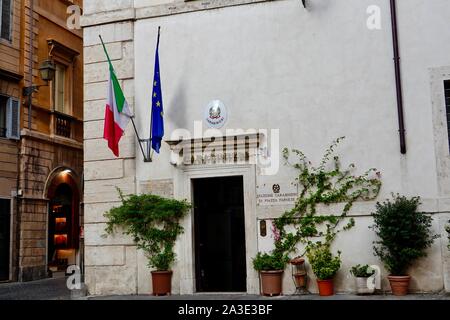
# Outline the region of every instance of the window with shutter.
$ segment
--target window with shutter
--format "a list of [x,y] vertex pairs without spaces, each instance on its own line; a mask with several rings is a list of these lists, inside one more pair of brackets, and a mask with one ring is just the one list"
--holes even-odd
[[7,113],[8,113],[9,122],[7,126],[8,132],[7,137],[11,139],[16,139],[16,140],[20,139],[20,107],[19,102],[17,99],[11,98],[9,100],[9,109]]
[[14,98],[2,95],[0,95],[0,138],[16,139],[16,140],[20,139],[20,105],[18,100]]
[[0,37],[9,41],[11,40],[11,35],[12,9],[12,1],[10,0],[0,0]]
[[65,92],[66,82],[66,66],[56,63],[56,70],[54,82],[54,91],[55,111],[62,113],[68,113],[68,109]]

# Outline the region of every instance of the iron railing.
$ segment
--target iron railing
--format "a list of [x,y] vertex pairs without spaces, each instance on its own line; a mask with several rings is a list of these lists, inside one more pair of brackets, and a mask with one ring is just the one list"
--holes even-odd
[[66,138],[71,138],[72,136],[72,117],[59,113],[55,113],[55,134]]

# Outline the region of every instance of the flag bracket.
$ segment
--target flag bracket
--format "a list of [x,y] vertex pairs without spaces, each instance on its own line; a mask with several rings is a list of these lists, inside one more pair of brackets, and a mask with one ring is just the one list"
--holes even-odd
[[[131,120],[139,145],[141,151],[144,159],[144,162],[152,162],[151,149],[151,138],[147,139],[141,139],[138,133],[134,120],[134,116],[130,118],[132,119]],[[144,145],[145,147],[146,153],[144,150]]]
[[147,163],[152,162],[151,147],[151,143],[152,139],[150,138],[148,139],[140,139],[139,141],[141,145],[144,145],[144,149],[147,151],[145,155],[144,156],[144,163],[145,161]]

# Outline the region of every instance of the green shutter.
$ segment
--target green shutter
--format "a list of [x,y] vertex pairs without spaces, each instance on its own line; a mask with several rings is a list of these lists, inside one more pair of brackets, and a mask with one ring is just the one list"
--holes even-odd
[[13,98],[8,99],[6,116],[7,122],[7,138],[12,139],[19,140],[20,138],[20,104],[18,100]]

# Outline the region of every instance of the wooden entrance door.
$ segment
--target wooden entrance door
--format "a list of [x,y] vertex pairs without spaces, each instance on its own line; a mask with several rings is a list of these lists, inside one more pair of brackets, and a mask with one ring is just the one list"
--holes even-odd
[[198,179],[193,180],[194,196],[195,249],[196,285],[197,292],[246,292],[246,258],[245,235],[244,208],[243,176],[229,177]]

